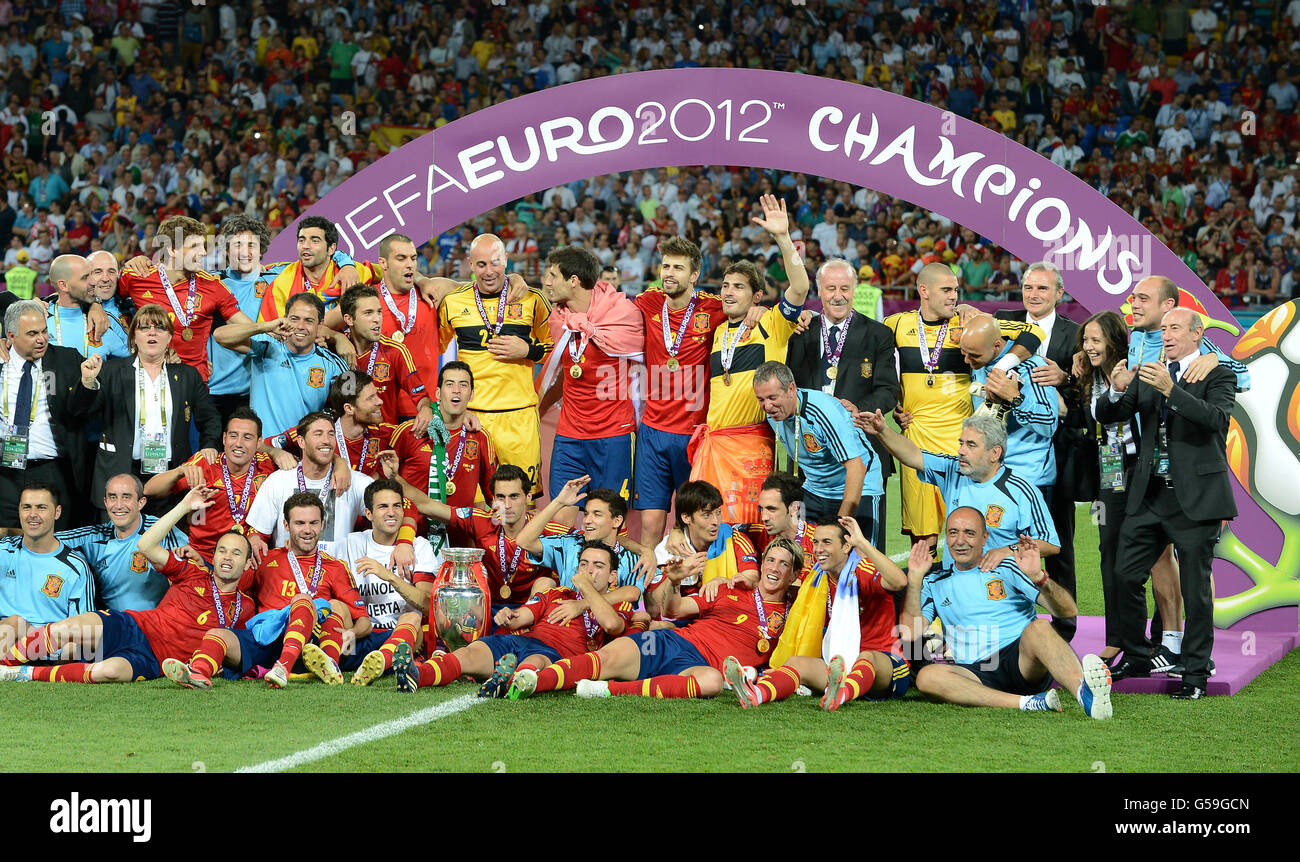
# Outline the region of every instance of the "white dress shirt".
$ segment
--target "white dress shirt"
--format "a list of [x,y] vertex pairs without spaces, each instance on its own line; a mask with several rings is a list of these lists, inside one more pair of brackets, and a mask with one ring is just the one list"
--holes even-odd
[[[33,412],[29,429],[28,460],[50,459],[58,457],[58,449],[52,430],[49,406],[49,385],[53,380],[47,381],[43,369],[43,359],[36,359],[31,373],[33,377]],[[4,407],[3,430],[7,434],[10,426],[15,424],[16,405],[25,362],[16,352],[10,351],[10,361],[4,365],[3,392]]]
[[1056,311],[1054,310],[1039,320],[1035,320],[1032,315],[1027,315],[1027,321],[1036,325],[1044,331],[1044,337],[1041,342],[1036,351],[1036,355],[1045,359],[1057,315]]

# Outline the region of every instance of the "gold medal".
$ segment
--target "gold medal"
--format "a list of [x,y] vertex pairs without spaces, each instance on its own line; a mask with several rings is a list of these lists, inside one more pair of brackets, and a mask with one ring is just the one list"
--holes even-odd
[[757,649],[760,654],[765,654],[771,649],[770,641],[766,638],[761,638],[757,644]]
[[181,333],[182,338],[187,342],[193,340],[193,330],[189,327],[185,327]]
[[393,332],[390,339],[400,344],[404,342],[405,338],[405,334],[402,329],[398,329]]
[[570,376],[576,379],[581,377],[583,372],[581,366],[577,364],[573,364],[570,369]]
[[669,357],[665,364],[668,370],[675,371],[680,368],[680,363],[676,357]]
[[827,377],[831,380],[835,380],[837,376],[838,371],[837,366],[829,366],[827,370]]
[[503,584],[499,591],[500,597],[504,599],[509,599],[512,593],[511,587],[507,584]]
[[928,373],[927,376],[926,383],[927,387],[933,387],[935,382],[935,377],[933,373]]
[[600,644],[598,640],[594,638],[589,638],[587,641],[588,652],[596,652],[600,650]]
[[457,489],[454,481],[448,480],[445,484],[446,493],[448,497],[455,494]]
[[724,371],[723,380],[725,386],[731,386],[731,380],[730,376],[729,371]]

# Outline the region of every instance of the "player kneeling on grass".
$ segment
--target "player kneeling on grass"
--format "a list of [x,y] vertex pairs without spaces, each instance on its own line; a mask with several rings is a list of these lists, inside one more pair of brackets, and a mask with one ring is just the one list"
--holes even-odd
[[[740,663],[730,655],[724,665],[724,674],[744,708],[791,697],[801,684],[823,693],[821,708],[831,712],[846,702],[861,697],[876,700],[902,696],[908,688],[909,669],[897,637],[897,615],[893,594],[907,587],[907,574],[866,540],[855,518],[841,516],[836,523],[817,525],[813,538],[818,571],[801,586],[801,598],[782,638],[801,641],[796,644],[781,644],[792,648],[792,653],[781,665],[766,672],[754,683],[747,681]],[[856,657],[849,669],[846,656]]]
[[[209,488],[194,489],[166,515],[153,524],[138,540],[138,551],[172,583],[155,609],[139,611],[101,611],[82,614],[32,630],[16,650],[26,661],[63,662],[38,666],[0,667],[0,680],[22,680],[87,683],[126,682],[155,679],[161,675],[159,661],[192,654],[210,629],[241,626],[256,613],[253,598],[237,588],[251,557],[251,546],[244,535],[231,531],[220,536],[215,545],[212,574],[162,547],[162,542],[181,520],[212,505],[217,491]],[[72,651],[76,658],[64,661],[65,649]]]
[[535,681],[516,677],[514,688],[524,698],[536,692],[575,688],[580,696],[638,695],[668,698],[713,697],[723,690],[722,663],[729,655],[750,666],[762,666],[784,627],[790,608],[786,595],[800,569],[800,549],[787,539],[774,539],[768,546],[756,588],[750,588],[736,575],[737,585],[721,582],[710,599],[704,592],[689,598],[679,594],[682,580],[700,573],[703,561],[688,562],[675,557],[661,568],[660,584],[651,583],[650,592],[659,595],[665,614],[675,619],[698,618],[680,629],[657,629],[617,638],[601,650],[559,661],[537,673]]
[[343,648],[371,633],[365,605],[345,564],[321,551],[318,546],[325,519],[325,505],[315,492],[301,492],[291,495],[283,505],[284,525],[289,537],[287,545],[265,553],[251,578],[252,590],[261,612],[243,629],[218,628],[208,632],[188,663],[173,658],[164,662],[162,669],[167,678],[187,688],[210,689],[212,675],[224,666],[232,670],[226,676],[237,679],[256,674],[258,668],[269,668],[263,676],[270,687],[283,689],[299,656],[310,670],[329,684],[343,683],[337,663]]
[[[528,635],[500,634],[485,636],[452,653],[435,656],[425,663],[413,662],[409,643],[398,644],[393,666],[400,692],[412,692],[421,687],[444,686],[465,674],[486,679],[478,695],[500,697],[506,694],[513,676],[532,674],[558,660],[599,648],[607,638],[620,636],[632,618],[633,606],[625,601],[613,607],[605,598],[605,592],[618,567],[618,554],[602,542],[585,542],[572,581],[574,589],[555,587],[539,592],[518,608],[501,608],[494,617],[498,626],[514,631],[531,626]],[[582,599],[588,603],[581,615],[558,624],[551,622],[548,613],[557,603]]]
[[1051,686],[1054,679],[1076,697],[1089,717],[1106,720],[1112,716],[1110,671],[1097,655],[1084,655],[1082,662],[1046,620],[1036,617],[1035,603],[1041,604],[1057,619],[1076,616],[1077,607],[1067,592],[1046,577],[1036,541],[1023,534],[1013,550],[1014,558],[1006,558],[989,572],[979,568],[987,532],[983,515],[971,507],[958,507],[946,517],[946,542],[951,564],[933,564],[925,542],[914,545],[909,561],[909,583],[901,621],[914,632],[922,631],[937,617],[942,621],[944,638],[956,664],[928,664],[917,673],[916,688],[932,700],[963,705],[1061,711],[1059,695]]

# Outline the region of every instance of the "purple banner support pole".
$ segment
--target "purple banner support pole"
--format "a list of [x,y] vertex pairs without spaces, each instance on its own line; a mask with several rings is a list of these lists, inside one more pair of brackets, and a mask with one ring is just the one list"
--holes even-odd
[[[547,89],[474,113],[412,141],[349,179],[309,210],[338,224],[341,248],[361,259],[374,259],[379,241],[392,231],[410,235],[417,245],[496,206],[553,186],[601,174],[674,165],[737,165],[806,173],[869,188],[916,204],[973,229],[1025,261],[1050,260],[1063,272],[1069,293],[1090,311],[1117,309],[1140,278],[1154,274],[1166,275],[1199,299],[1212,319],[1230,322],[1231,314],[1178,257],[1124,211],[1075,176],[1001,134],[948,112],[878,89],[816,77],[764,70],[690,69],[619,75]],[[1232,528],[1235,539],[1268,567],[1281,562],[1284,537],[1300,543],[1300,517],[1279,524],[1238,483],[1234,490],[1240,513]],[[1294,631],[1297,626],[1297,601],[1269,609],[1267,600],[1235,629]],[[1248,577],[1241,566],[1218,560],[1214,567],[1220,597],[1258,588],[1258,571]],[[272,242],[266,260],[291,259],[297,231],[291,225]],[[1234,340],[1224,331],[1214,336],[1226,350]]]

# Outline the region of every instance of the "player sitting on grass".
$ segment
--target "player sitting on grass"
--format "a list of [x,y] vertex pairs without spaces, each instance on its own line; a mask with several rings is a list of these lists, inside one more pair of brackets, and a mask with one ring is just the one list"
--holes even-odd
[[[162,542],[183,518],[214,505],[217,491],[209,488],[192,489],[171,511],[153,524],[138,540],[138,551],[172,583],[155,609],[139,611],[96,611],[82,614],[32,630],[16,650],[27,661],[62,662],[37,666],[0,667],[0,680],[21,680],[85,683],[127,682],[154,679],[162,675],[158,661],[191,654],[210,628],[239,627],[256,613],[253,597],[237,588],[251,557],[251,546],[244,535],[231,531],[220,536],[214,549],[212,574],[162,547]],[[68,660],[64,650],[69,648],[76,657]]]
[[[324,523],[324,505],[315,492],[301,492],[291,495],[283,505],[284,525],[289,537],[287,545],[267,552],[250,579],[261,613],[244,629],[218,628],[208,632],[188,663],[173,658],[164,662],[162,669],[167,678],[187,688],[211,688],[210,678],[224,665],[235,672],[230,678],[241,679],[257,668],[269,668],[264,677],[269,687],[282,688],[287,685],[289,673],[301,655],[308,668],[331,685],[343,682],[337,663],[344,644],[345,629],[359,640],[369,634],[370,624],[365,605],[344,563],[320,551],[318,545]],[[319,619],[317,601],[329,607],[317,637],[313,634]],[[318,645],[307,643],[315,636]]]
[[688,562],[676,557],[660,569],[665,582],[664,612],[675,619],[699,618],[681,629],[658,629],[617,638],[599,651],[561,660],[538,672],[535,679],[516,676],[514,687],[523,698],[537,692],[576,687],[580,696],[638,695],[668,698],[713,697],[723,690],[722,661],[730,655],[754,667],[763,664],[781,632],[789,612],[786,594],[799,570],[800,550],[787,539],[775,539],[769,544],[756,589],[724,583],[716,588],[716,595],[710,600],[704,592],[690,598],[680,595],[680,582],[703,571],[702,554]]
[[[822,692],[821,708],[830,711],[863,695],[880,700],[902,696],[908,688],[909,668],[896,635],[896,611],[893,594],[907,587],[907,574],[866,540],[855,518],[840,517],[837,524],[817,525],[813,539],[819,572],[800,589],[811,596],[822,586],[818,578],[826,578],[825,612],[819,593],[815,602],[802,603],[801,611],[824,619],[824,626],[811,625],[812,640],[779,666],[764,673],[754,684],[747,681],[738,660],[729,656],[724,665],[724,674],[744,708],[791,697],[801,684]],[[845,656],[856,656],[851,669],[846,669]],[[793,620],[786,638],[797,634]],[[821,654],[805,654],[819,648]],[[820,636],[829,628],[829,637]]]
[[[583,545],[572,581],[573,588],[553,587],[536,594],[521,607],[499,609],[494,618],[498,626],[514,631],[532,626],[527,635],[501,634],[485,636],[450,654],[438,655],[423,663],[413,662],[411,644],[403,642],[397,646],[393,666],[400,692],[412,692],[421,687],[446,685],[464,674],[487,679],[479,691],[480,696],[504,696],[521,655],[518,674],[532,673],[562,659],[598,649],[608,637],[618,637],[632,619],[633,606],[626,601],[612,606],[604,596],[617,565],[617,554],[606,543],[588,542]],[[547,618],[558,602],[584,600],[589,607],[578,616],[555,624]]]
[[1061,711],[1059,695],[1051,686],[1054,679],[1075,695],[1088,716],[1106,720],[1112,715],[1110,670],[1097,655],[1085,655],[1081,661],[1047,621],[1036,617],[1036,601],[1058,619],[1076,616],[1076,604],[1065,590],[1047,578],[1036,541],[1024,534],[1014,549],[1014,558],[1005,559],[988,572],[979,569],[987,533],[983,514],[971,507],[958,507],[946,517],[946,538],[950,564],[932,566],[929,550],[922,541],[914,545],[909,561],[909,583],[901,621],[914,632],[922,631],[937,617],[942,621],[944,637],[956,664],[930,664],[918,671],[916,688],[932,700],[963,705]]

